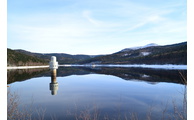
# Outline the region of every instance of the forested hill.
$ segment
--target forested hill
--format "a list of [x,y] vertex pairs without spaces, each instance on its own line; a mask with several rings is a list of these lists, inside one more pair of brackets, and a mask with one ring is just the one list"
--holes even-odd
[[7,58],[7,62],[8,66],[12,66],[37,65],[44,65],[49,63],[51,56],[56,56],[59,64],[182,64],[186,65],[187,63],[187,42],[183,42],[181,43],[169,45],[161,46],[155,44],[151,44],[144,46],[129,48],[127,48],[115,53],[107,55],[100,55],[96,56],[84,55],[73,55],[62,53],[51,53],[45,54],[39,53],[35,53],[23,50],[15,50],[7,49],[8,54]]
[[52,56],[56,56],[57,60],[59,64],[74,64],[87,59],[93,58],[95,56],[85,55],[74,55],[63,53],[45,53],[47,54],[40,53],[36,53],[23,50],[19,49],[20,50],[15,50],[15,51],[28,55],[36,57],[42,59],[46,59],[44,60],[50,61],[51,57]]
[[186,66],[187,62],[187,42],[183,42],[181,43],[175,44],[162,46],[158,46],[154,45],[155,46],[142,47],[130,48],[124,49],[118,52],[108,55],[96,57],[89,60],[84,61],[79,64],[89,64],[87,63],[96,64],[185,64]]
[[8,48],[7,49],[7,66],[31,66],[44,65],[48,65],[49,61],[44,59],[40,59],[40,58],[34,56],[28,55],[12,50]]

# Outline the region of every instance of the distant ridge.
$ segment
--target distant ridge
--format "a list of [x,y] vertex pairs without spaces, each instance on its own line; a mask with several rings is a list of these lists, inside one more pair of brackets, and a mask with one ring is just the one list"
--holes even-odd
[[56,56],[59,63],[60,64],[179,64],[186,65],[187,63],[187,42],[184,42],[180,43],[162,46],[154,43],[148,44],[144,46],[135,47],[127,48],[112,54],[104,55],[97,55],[93,56],[89,55],[72,55],[64,53],[49,53],[45,54],[39,53],[35,53],[19,49],[20,50],[14,50],[8,49],[8,65],[33,65],[48,64],[49,60],[50,60],[51,56]]
[[72,55],[64,53],[45,53],[47,54],[39,53],[35,53],[24,50],[19,49],[15,50],[15,51],[28,55],[33,56],[38,58],[43,59],[47,61],[49,61],[51,57],[52,56],[56,56],[57,58],[57,62],[58,60],[59,64],[72,64],[77,63],[81,61],[95,57],[96,56],[84,55]]
[[181,43],[174,44],[168,45],[160,46],[156,44],[150,44],[143,46],[132,48],[127,48],[115,53],[103,56],[93,58],[89,60],[80,63],[83,64],[89,64],[87,63],[94,64],[175,64],[180,65],[178,64],[186,65],[187,63],[187,42],[183,42]]

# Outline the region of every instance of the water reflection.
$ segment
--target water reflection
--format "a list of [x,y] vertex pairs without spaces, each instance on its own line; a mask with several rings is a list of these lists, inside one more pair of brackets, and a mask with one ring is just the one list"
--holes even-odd
[[[64,67],[60,67],[57,69],[53,69],[47,70],[41,73],[35,71],[35,69],[23,70],[8,71],[8,78],[12,81],[10,86],[13,90],[20,91],[20,97],[22,101],[22,104],[28,104],[31,99],[33,94],[33,101],[34,99],[33,108],[43,106],[46,110],[45,115],[45,119],[50,120],[52,116],[57,116],[56,120],[57,119],[72,119],[80,116],[83,112],[88,111],[88,115],[99,111],[99,119],[103,119],[106,116],[110,117],[106,119],[123,119],[130,118],[131,113],[136,113],[139,119],[145,119],[148,112],[152,112],[152,115],[150,119],[160,119],[163,115],[163,119],[168,118],[173,113],[178,111],[173,111],[174,106],[170,102],[176,100],[175,107],[182,109],[184,97],[182,91],[186,90],[186,88],[180,80],[181,78],[178,70],[163,70],[136,68],[108,68],[104,67],[88,68]],[[58,92],[58,84],[60,84],[60,89]],[[37,118],[36,113],[32,117]],[[186,74],[186,71],[180,71],[182,72]],[[162,106],[168,103],[168,106]],[[29,75],[35,75],[34,77]],[[15,82],[17,81],[23,81],[21,82]],[[152,107],[152,111],[148,111],[151,109]],[[165,115],[163,114],[165,109]],[[68,113],[64,112],[68,110]],[[55,95],[54,97],[51,95]],[[76,114],[77,116],[73,116]],[[117,116],[121,116],[120,118]]]
[[35,69],[19,69],[7,70],[7,84],[10,84],[17,81],[23,81],[28,80],[35,77],[39,77],[47,75],[47,74],[49,71],[49,69],[47,68],[37,68]]
[[58,83],[56,78],[57,76],[57,70],[55,69],[51,69],[51,80],[50,87],[51,93],[52,95],[56,95],[58,90]]
[[[104,68],[99,67],[95,68],[79,67],[59,67],[56,71],[56,72],[51,71],[50,73],[49,69],[37,69],[17,70],[8,70],[7,72],[8,84],[13,83],[17,81],[21,81],[28,80],[31,78],[36,77],[50,77],[54,79],[54,77],[58,76],[59,77],[64,77],[74,75],[81,75],[94,74],[98,74],[111,75],[116,76],[123,79],[124,80],[130,81],[133,80],[144,81],[148,83],[155,84],[162,82],[176,83],[183,84],[185,83],[181,80],[181,77],[179,73],[180,72],[185,76],[187,76],[187,71],[185,70],[166,70],[158,69],[138,68],[112,68],[102,67]],[[51,80],[51,83],[55,83],[53,82]],[[57,74],[55,76],[54,72],[55,73]]]

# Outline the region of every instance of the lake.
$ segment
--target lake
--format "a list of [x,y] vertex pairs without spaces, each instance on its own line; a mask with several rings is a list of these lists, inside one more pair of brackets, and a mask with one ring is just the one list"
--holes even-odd
[[[13,108],[23,112],[21,116],[29,117],[30,119],[61,120],[91,119],[93,120],[100,119],[109,120],[113,119],[118,120],[123,119],[142,120],[149,119],[153,120],[158,119],[181,119],[181,115],[186,118],[186,86],[182,76],[187,76],[187,70],[175,70],[157,69],[125,67],[59,67],[55,72],[46,68],[10,70],[7,71],[8,79],[8,91],[10,95],[8,95],[8,106],[10,97],[18,99],[17,103],[17,107]],[[11,113],[17,116],[16,113]],[[30,116],[24,115],[25,113]]]

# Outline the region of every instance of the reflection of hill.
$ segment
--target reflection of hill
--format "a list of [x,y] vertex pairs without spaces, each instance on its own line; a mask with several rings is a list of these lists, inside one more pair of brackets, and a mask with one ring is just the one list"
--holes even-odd
[[[35,77],[40,77],[45,76],[50,77],[51,75],[50,70],[47,68],[44,69],[42,68],[38,69],[25,69],[11,70],[7,70],[7,84],[8,84],[18,81],[22,81]],[[57,77],[60,77],[72,75],[81,75],[88,74],[91,72],[85,71],[85,70],[72,67],[62,67],[58,69],[57,70]]]
[[31,78],[36,77],[42,73],[48,72],[50,70],[47,68],[42,68],[38,69],[25,69],[11,70],[7,70],[7,84],[9,84],[16,81],[23,81]]
[[185,69],[184,71],[178,70],[180,71],[174,70],[168,70],[158,69],[140,68],[108,68],[104,67],[99,70],[100,69],[83,68],[96,73],[101,74],[113,75],[121,78],[127,80],[141,80],[146,81],[153,84],[153,82],[166,82],[179,83],[183,84],[183,83],[180,76],[179,71],[185,75],[186,77],[187,72]]
[[90,71],[87,71],[83,69],[74,67],[61,67],[57,70],[57,74],[59,74],[56,76],[63,76],[76,75],[81,75],[90,74]]
[[[90,72],[85,70],[81,68],[71,67],[59,67],[57,70],[57,77],[63,77],[73,75],[81,75],[90,74]],[[38,76],[46,76],[50,77],[50,72],[46,72],[46,73],[41,74]]]
[[[138,68],[116,68],[110,67],[112,68],[104,67],[100,68],[100,67],[95,68],[83,67],[78,67],[80,68],[74,67],[59,67],[59,69],[57,69],[57,77],[62,77],[72,75],[82,75],[94,73],[99,74],[111,75],[119,77],[125,80],[136,80],[145,81],[152,84],[155,84],[159,82],[166,82],[179,83],[183,84],[183,83],[179,74],[179,71],[176,70],[166,70],[158,69]],[[37,77],[46,76],[50,77],[51,74],[50,73],[49,69],[27,69],[23,70],[12,70],[7,72],[8,76],[8,84],[9,84],[16,81],[21,81],[32,78],[33,77]],[[186,77],[187,71],[183,70],[185,71],[181,71]]]

